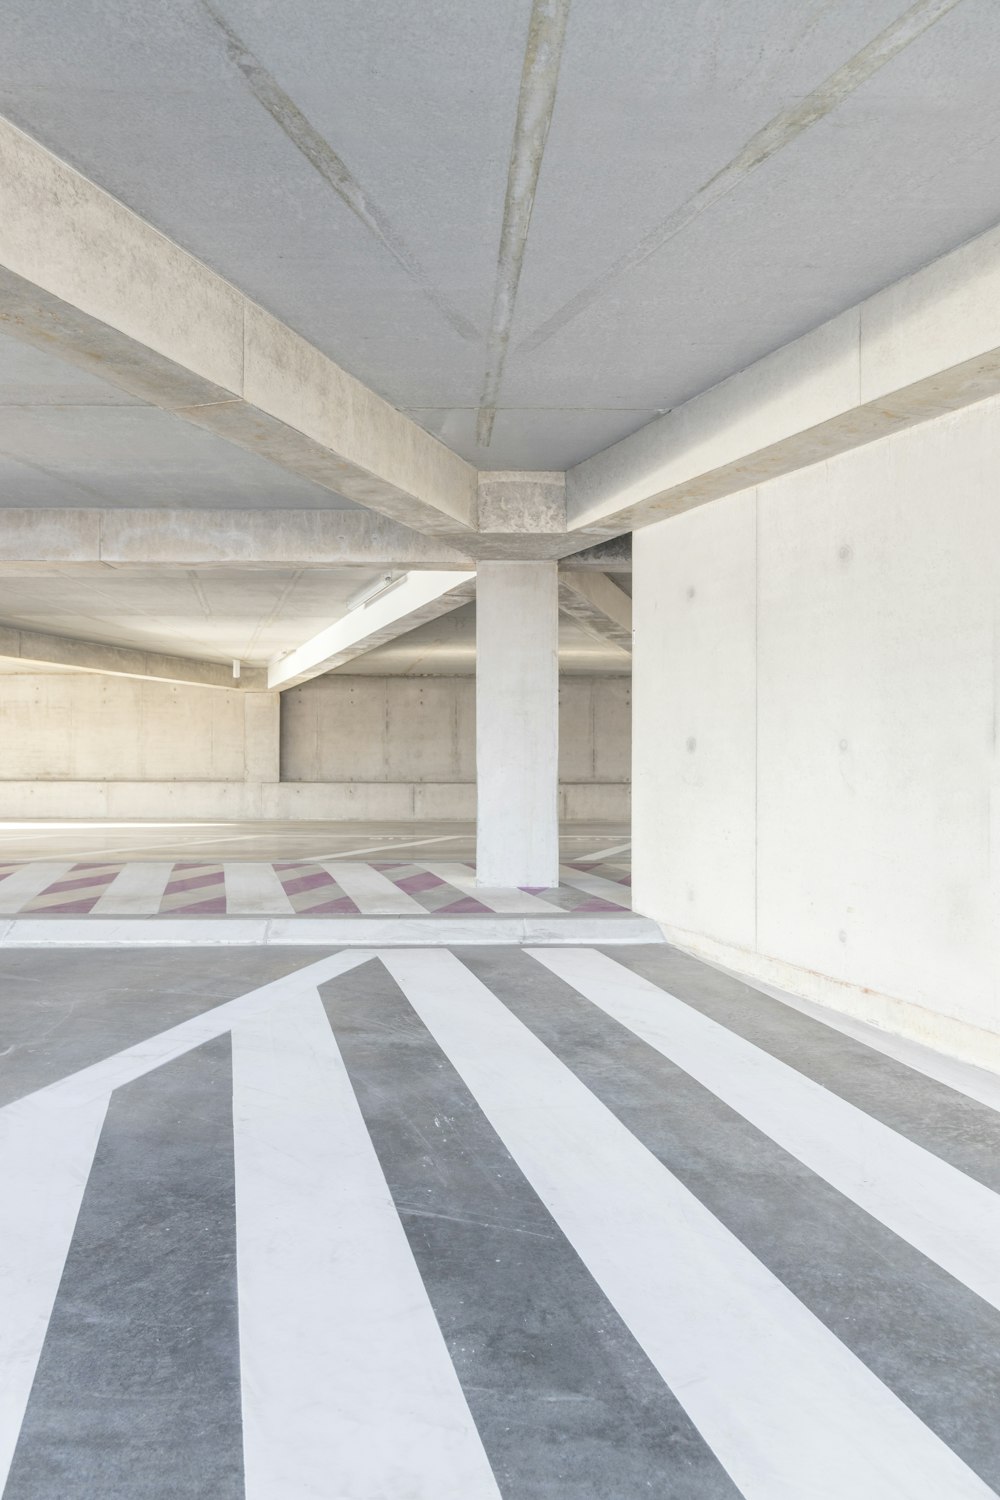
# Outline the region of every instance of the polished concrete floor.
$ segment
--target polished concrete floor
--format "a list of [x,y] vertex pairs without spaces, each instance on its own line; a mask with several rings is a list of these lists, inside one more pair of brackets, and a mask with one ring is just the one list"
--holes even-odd
[[[389,855],[395,851],[425,851],[427,857],[464,861],[475,858],[475,825],[470,822],[347,823],[341,822],[140,822],[48,820],[44,821],[0,821],[0,861],[73,860],[290,860],[366,859]],[[585,853],[606,851],[610,858],[628,846],[629,828],[617,825],[575,823],[562,828],[560,842],[563,857],[569,859]]]
[[0,953],[0,1212],[0,1489],[13,1500],[632,1500],[653,1495],[678,1500],[956,1500],[1000,1494],[1000,1079],[860,1028],[769,996],[664,945],[658,947],[311,950],[50,951]]

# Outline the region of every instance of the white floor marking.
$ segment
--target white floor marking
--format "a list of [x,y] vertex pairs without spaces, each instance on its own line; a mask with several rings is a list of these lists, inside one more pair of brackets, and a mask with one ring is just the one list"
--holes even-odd
[[126,863],[94,905],[89,915],[150,915],[158,912],[166,886],[174,867],[173,862]]
[[35,1094],[10,1104],[0,1115],[0,1385],[0,1492],[5,1485],[107,1108],[107,1091],[64,1107]]
[[[28,1099],[67,1110],[108,1095],[112,1091],[192,1049],[229,1031],[237,1021],[254,1017],[261,1010],[284,1005],[303,993],[312,993],[317,986],[371,959],[372,952],[359,948],[326,957],[243,995],[219,1005],[37,1090]],[[0,1126],[10,1112],[22,1107],[19,1101],[0,1108]]]
[[672,1061],[827,1182],[991,1304],[1000,1309],[1000,1197],[991,1190],[830,1091],[607,956],[587,950],[567,948],[562,950],[530,949],[531,956]]
[[600,861],[611,858],[613,856],[628,851],[631,847],[631,841],[620,844],[594,852],[584,857],[589,861]]
[[125,862],[151,850],[174,849],[178,851],[176,858],[182,860],[186,858],[186,850],[194,847],[258,839],[263,836],[258,833],[238,835],[216,836],[197,840],[178,838],[155,842],[136,841],[114,845],[104,845],[96,849],[75,851],[72,858],[76,862],[104,858],[108,863]]
[[705,1208],[455,956],[446,952],[395,950],[378,955],[460,1074],[515,1160],[747,1500],[970,1500],[983,1500],[995,1494]]
[[232,1029],[240,1341],[246,1500],[365,1500],[405,1496],[409,1500],[501,1500],[495,1480],[403,1230],[319,996],[314,991]]
[[446,842],[456,842],[469,839],[469,834],[458,834],[454,835],[438,836],[419,840],[402,840],[394,838],[376,845],[316,856],[314,862],[354,858],[359,856],[384,852],[394,852],[399,849],[421,847]]
[[321,868],[331,875],[355,904],[362,915],[413,915],[428,916],[427,910],[407,892],[403,891],[385,875],[368,864],[346,860],[341,862],[321,862]]
[[[20,867],[0,881],[0,914],[15,914],[50,885],[64,878],[72,868],[72,863],[57,863],[41,862]],[[67,901],[74,899],[71,891],[66,896]]]
[[455,887],[464,894],[472,897],[495,913],[524,914],[532,912],[546,912],[551,914],[563,910],[555,904],[517,889],[486,887],[477,886],[474,870],[461,863],[422,863],[420,867]]
[[560,876],[561,883],[581,890],[592,896],[614,902],[627,908],[631,907],[631,893],[629,887],[591,873],[581,872],[563,867]]
[[294,909],[271,863],[229,862],[223,864],[227,915],[290,915]]

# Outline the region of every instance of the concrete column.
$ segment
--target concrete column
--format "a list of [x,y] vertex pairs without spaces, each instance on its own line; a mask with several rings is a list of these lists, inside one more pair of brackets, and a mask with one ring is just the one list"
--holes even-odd
[[281,695],[277,692],[251,692],[244,695],[245,779],[251,783],[278,782],[280,778],[280,713]]
[[558,884],[558,585],[556,562],[489,561],[478,564],[477,602],[477,883],[488,886],[553,886]]

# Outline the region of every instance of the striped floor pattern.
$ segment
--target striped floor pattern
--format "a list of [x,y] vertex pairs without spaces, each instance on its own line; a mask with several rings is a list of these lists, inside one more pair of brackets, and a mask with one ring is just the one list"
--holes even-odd
[[361,862],[342,860],[304,861],[210,863],[201,861],[91,863],[47,862],[0,864],[0,915],[43,916],[175,916],[488,915],[499,913],[613,912],[630,909],[630,879],[626,867],[597,860],[580,861],[564,866],[560,885],[554,889],[496,890],[476,886],[474,863],[453,862],[418,864],[395,861]]
[[318,960],[214,954],[8,955],[9,1055],[0,1071],[0,1179],[4,1184],[0,1266],[0,1486],[5,1500],[308,1500],[733,1500],[971,1500],[1000,1493],[1000,1119],[1000,1080],[949,1063],[949,1087],[931,1059],[911,1065],[668,948],[476,948],[337,951]]

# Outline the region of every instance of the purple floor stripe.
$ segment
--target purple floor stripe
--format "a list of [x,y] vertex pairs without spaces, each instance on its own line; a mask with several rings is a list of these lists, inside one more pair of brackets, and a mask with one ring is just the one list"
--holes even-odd
[[113,873],[104,875],[84,877],[77,879],[67,878],[49,885],[41,895],[53,894],[58,892],[109,884],[114,877]]
[[289,896],[336,883],[326,871],[317,871],[311,874],[300,876],[281,882],[285,891]]
[[165,891],[165,896],[203,887],[214,884],[221,884],[224,880],[224,873],[220,871],[216,873],[189,877],[180,881],[171,880]]
[[226,915],[226,901],[223,895],[194,904],[165,911],[161,911],[160,915],[167,916],[178,916],[198,914],[211,914]]
[[66,914],[88,914],[99,899],[99,893],[73,901],[54,905],[40,906],[34,906],[30,904],[22,910],[22,915],[37,915],[42,916]]
[[296,914],[304,917],[309,916],[342,914],[347,915],[360,915],[359,909],[350,898],[343,897],[337,900],[320,904],[299,912]]
[[410,894],[426,891],[444,886],[446,882],[428,872],[421,873],[398,880],[394,882],[400,890]]

